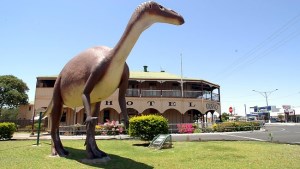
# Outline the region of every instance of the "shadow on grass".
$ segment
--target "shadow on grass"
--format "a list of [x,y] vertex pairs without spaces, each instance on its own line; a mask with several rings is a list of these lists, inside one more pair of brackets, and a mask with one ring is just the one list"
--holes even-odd
[[133,146],[147,147],[151,144],[149,142],[147,143],[141,143],[133,144]]
[[83,163],[82,160],[86,158],[86,152],[85,150],[70,148],[72,147],[64,147],[70,152],[69,156],[66,157],[67,159],[74,160],[80,163],[88,166],[99,167],[107,169],[117,169],[115,168],[130,169],[132,168],[137,169],[153,169],[154,167],[148,165],[140,162],[135,161],[131,159],[127,158],[112,154],[108,154],[111,159],[109,162],[101,164],[102,163],[95,164]]

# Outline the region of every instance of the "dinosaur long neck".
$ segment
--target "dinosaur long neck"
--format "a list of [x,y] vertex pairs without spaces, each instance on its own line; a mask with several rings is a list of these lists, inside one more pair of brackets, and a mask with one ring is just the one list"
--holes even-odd
[[113,49],[113,55],[114,59],[120,63],[125,63],[126,60],[133,47],[137,41],[141,33],[151,25],[153,23],[148,22],[144,19],[136,14],[133,14],[121,38],[117,44]]

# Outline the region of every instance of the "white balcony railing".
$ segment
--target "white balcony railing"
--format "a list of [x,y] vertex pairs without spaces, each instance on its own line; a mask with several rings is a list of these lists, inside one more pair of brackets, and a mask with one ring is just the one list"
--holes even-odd
[[140,90],[138,89],[127,89],[126,96],[129,97],[139,97],[140,95]]
[[162,90],[162,97],[181,97],[181,90]]
[[144,97],[161,97],[161,90],[141,90],[141,96]]
[[184,97],[187,98],[203,98],[203,92],[201,91],[184,91]]
[[[181,94],[182,96],[181,90],[149,90],[131,89],[127,89],[126,96],[129,97],[163,97],[178,98],[182,97]],[[197,98],[202,99],[215,101],[219,101],[219,94],[208,92],[210,91],[184,91],[183,93],[183,97],[186,98]]]

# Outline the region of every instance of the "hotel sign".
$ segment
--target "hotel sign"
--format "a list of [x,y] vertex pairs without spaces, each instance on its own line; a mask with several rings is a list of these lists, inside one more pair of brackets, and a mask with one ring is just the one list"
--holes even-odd
[[[176,102],[168,102],[168,106],[170,107],[174,107],[177,106]],[[155,106],[155,103],[157,102],[153,101],[147,101],[148,106]],[[105,101],[105,105],[110,106],[114,105],[113,104],[113,101]],[[134,102],[132,101],[128,101],[126,102],[127,106],[133,106],[134,104]],[[192,102],[188,102],[188,107],[195,107],[196,105]],[[216,104],[215,106],[217,106]]]
[[206,109],[211,110],[218,110],[219,106],[216,104],[210,103],[206,103]]
[[[219,105],[215,103],[211,103],[212,102],[208,103],[203,103],[205,104],[203,108],[207,110],[217,110],[219,109]],[[176,107],[182,104],[179,104],[175,101],[166,101],[168,102],[164,102],[165,106],[172,107]],[[200,102],[184,102],[186,107],[195,108],[195,107],[200,105],[197,105],[202,103]],[[149,105],[147,106],[151,107],[155,107],[157,102],[161,102],[159,101],[149,100],[142,103]],[[135,106],[135,102],[130,100],[129,100],[126,102],[127,106]],[[107,106],[111,106],[113,105],[113,101],[105,101],[105,105]]]

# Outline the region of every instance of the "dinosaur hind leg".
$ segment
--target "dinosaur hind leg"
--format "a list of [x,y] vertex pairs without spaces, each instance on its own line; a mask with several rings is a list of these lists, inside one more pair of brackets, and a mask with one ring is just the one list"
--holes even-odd
[[59,132],[59,125],[62,113],[62,106],[63,108],[62,101],[60,95],[56,94],[53,98],[53,108],[51,112],[50,119],[51,117],[51,140],[51,154],[54,156],[58,155],[61,156],[66,156],[69,154],[68,151],[65,150],[60,139]]
[[[95,119],[91,121],[88,121],[86,125],[87,131],[86,141],[85,142],[87,154],[87,158],[92,159],[98,158],[102,158],[106,160],[106,161],[110,159],[109,158],[107,154],[99,149],[96,143],[95,136],[95,126],[97,122],[97,120]],[[94,117],[98,117],[100,108],[100,102],[93,104],[92,107],[93,112],[92,112]]]

